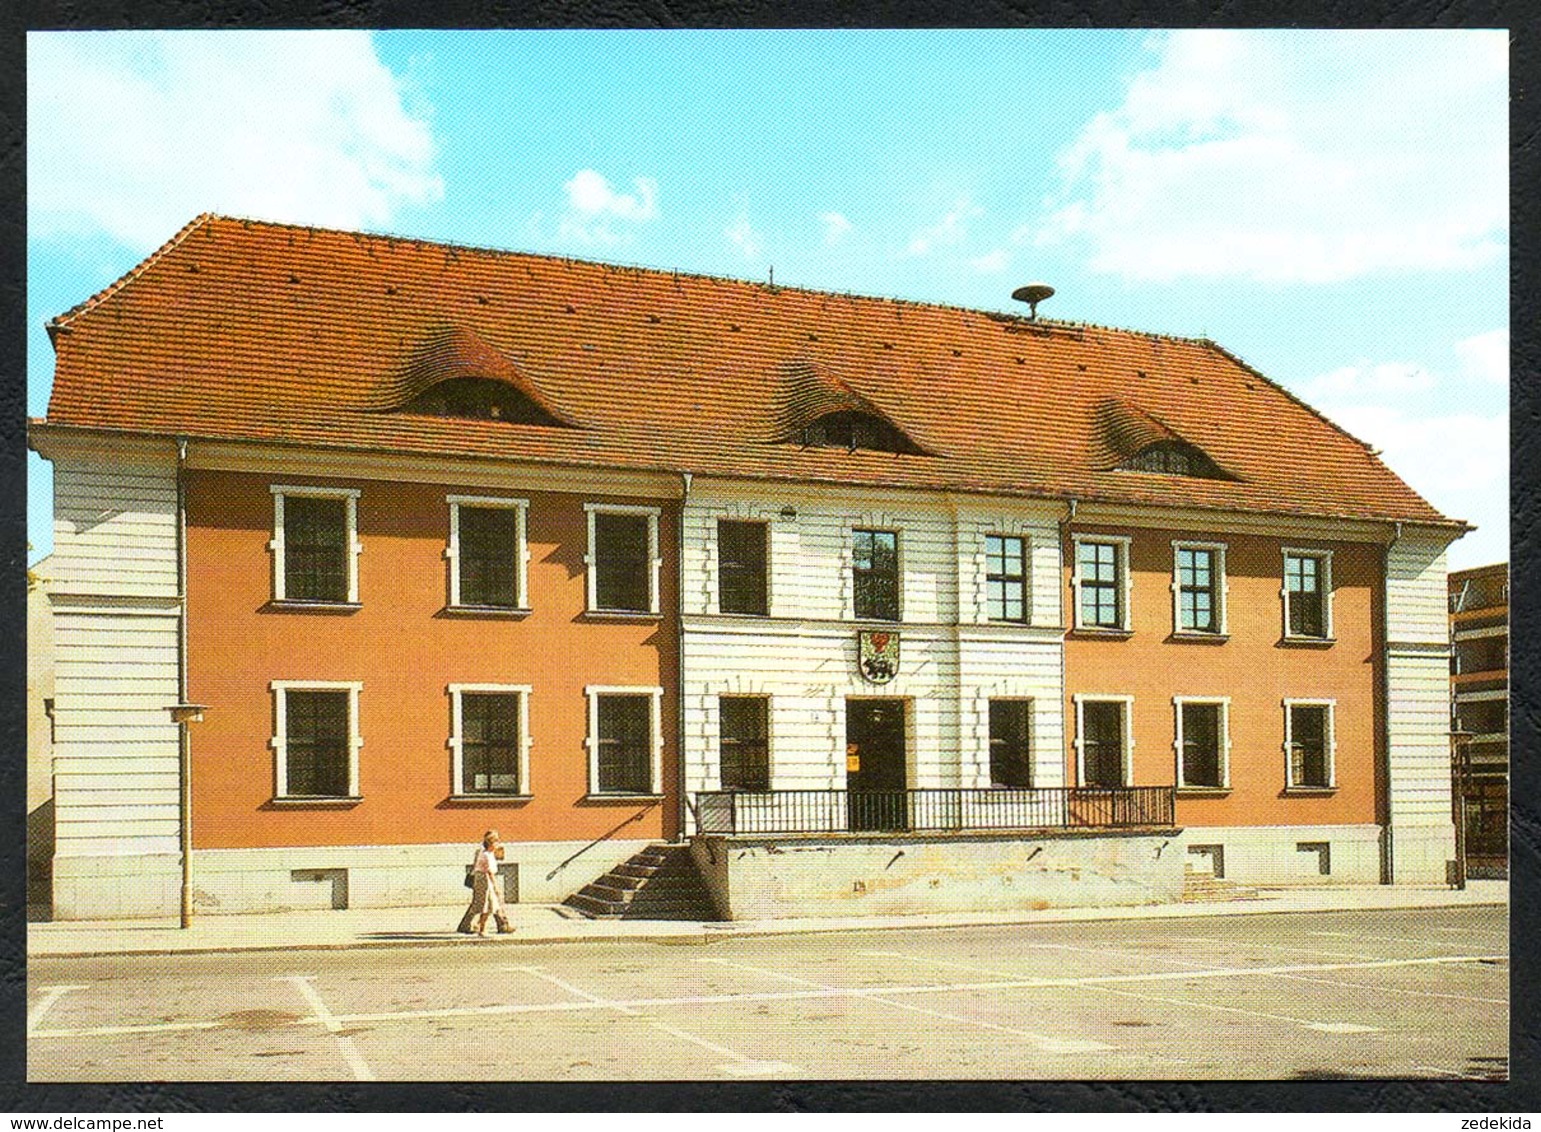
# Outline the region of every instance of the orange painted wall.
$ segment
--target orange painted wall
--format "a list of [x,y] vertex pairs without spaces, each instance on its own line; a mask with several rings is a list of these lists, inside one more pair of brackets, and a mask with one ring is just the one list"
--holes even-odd
[[[1174,696],[1230,696],[1230,793],[1224,797],[1179,795],[1176,821],[1183,826],[1367,823],[1377,822],[1380,715],[1380,599],[1384,552],[1379,546],[1167,530],[1122,530],[1077,526],[1075,533],[1130,535],[1132,635],[1120,640],[1070,632],[1065,645],[1067,782],[1075,782],[1075,711],[1072,694],[1132,694],[1133,785],[1172,785],[1176,780]],[[1228,641],[1220,643],[1172,641],[1172,540],[1226,543]],[[1336,643],[1327,648],[1284,645],[1281,601],[1283,545],[1332,551],[1333,630]],[[1337,790],[1329,795],[1286,795],[1283,698],[1334,698]],[[1064,547],[1065,624],[1073,624],[1073,545],[1067,537]]]
[[[613,497],[490,491],[479,488],[192,472],[187,475],[190,694],[210,709],[192,732],[194,843],[197,848],[471,843],[495,825],[507,841],[587,840],[602,835],[643,808],[638,801],[587,801],[586,684],[662,686],[664,801],[619,834],[629,838],[672,836],[676,826],[677,688],[676,554],[677,506],[665,503],[659,523],[661,619],[600,621],[585,619],[586,502],[654,502]],[[273,482],[359,487],[359,610],[345,614],[276,610],[271,605]],[[348,808],[273,806],[274,774],[272,680],[360,680],[360,802]],[[528,499],[529,615],[526,619],[448,615],[447,494],[510,495]],[[451,802],[450,702],[445,685],[462,682],[531,684],[529,706],[531,800],[525,803]]]

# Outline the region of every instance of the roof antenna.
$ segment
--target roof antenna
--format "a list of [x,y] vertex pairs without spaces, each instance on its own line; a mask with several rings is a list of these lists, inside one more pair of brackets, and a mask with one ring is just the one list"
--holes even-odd
[[772,264],[769,268],[769,286],[774,289],[774,268]]
[[1030,308],[1030,319],[1036,320],[1036,308],[1038,303],[1052,296],[1055,292],[1054,288],[1045,283],[1035,282],[1022,286],[1013,291],[1011,298],[1029,304]]

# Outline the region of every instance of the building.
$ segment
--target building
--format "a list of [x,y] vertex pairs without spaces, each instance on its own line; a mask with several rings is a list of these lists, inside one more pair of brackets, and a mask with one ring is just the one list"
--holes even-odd
[[29,570],[27,604],[27,901],[29,909],[46,909],[50,901],[53,842],[52,758],[53,748],[54,664],[53,624],[47,592],[51,571],[50,558],[44,557]]
[[58,634],[55,914],[151,914],[175,908],[179,880],[177,700],[207,704],[206,721],[188,726],[196,905],[208,910],[453,901],[454,871],[489,824],[509,842],[511,896],[559,900],[654,839],[688,837],[726,914],[774,914],[864,893],[868,909],[1145,899],[1170,895],[1185,861],[1233,879],[1442,882],[1453,851],[1446,712],[1445,546],[1467,528],[1432,509],[1353,438],[1210,341],[203,215],[113,286],[49,323],[57,358],[53,398],[30,443],[55,465],[54,619]]
[[1508,567],[1503,563],[1449,573],[1451,643],[1452,731],[1457,737],[1454,789],[1464,804],[1467,876],[1507,876],[1508,847]]

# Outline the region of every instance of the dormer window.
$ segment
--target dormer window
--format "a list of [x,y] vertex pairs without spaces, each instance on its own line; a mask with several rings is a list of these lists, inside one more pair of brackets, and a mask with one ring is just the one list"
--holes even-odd
[[1195,447],[1179,441],[1162,441],[1148,446],[1120,466],[1126,470],[1149,472],[1204,478],[1220,479],[1227,478],[1210,459]]
[[878,417],[855,411],[830,413],[809,424],[804,430],[800,439],[805,446],[820,447],[838,447],[853,451],[859,449],[900,453],[920,453],[919,449],[895,427]]
[[402,408],[404,412],[435,416],[482,420],[499,420],[514,423],[559,427],[563,424],[533,402],[529,397],[503,381],[469,377],[449,380],[433,386]]

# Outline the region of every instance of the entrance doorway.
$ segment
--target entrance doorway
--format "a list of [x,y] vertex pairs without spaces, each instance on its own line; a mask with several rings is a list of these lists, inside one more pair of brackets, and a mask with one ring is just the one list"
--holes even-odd
[[851,830],[898,831],[909,827],[906,794],[906,704],[901,699],[853,699],[847,701],[847,758],[848,826]]

